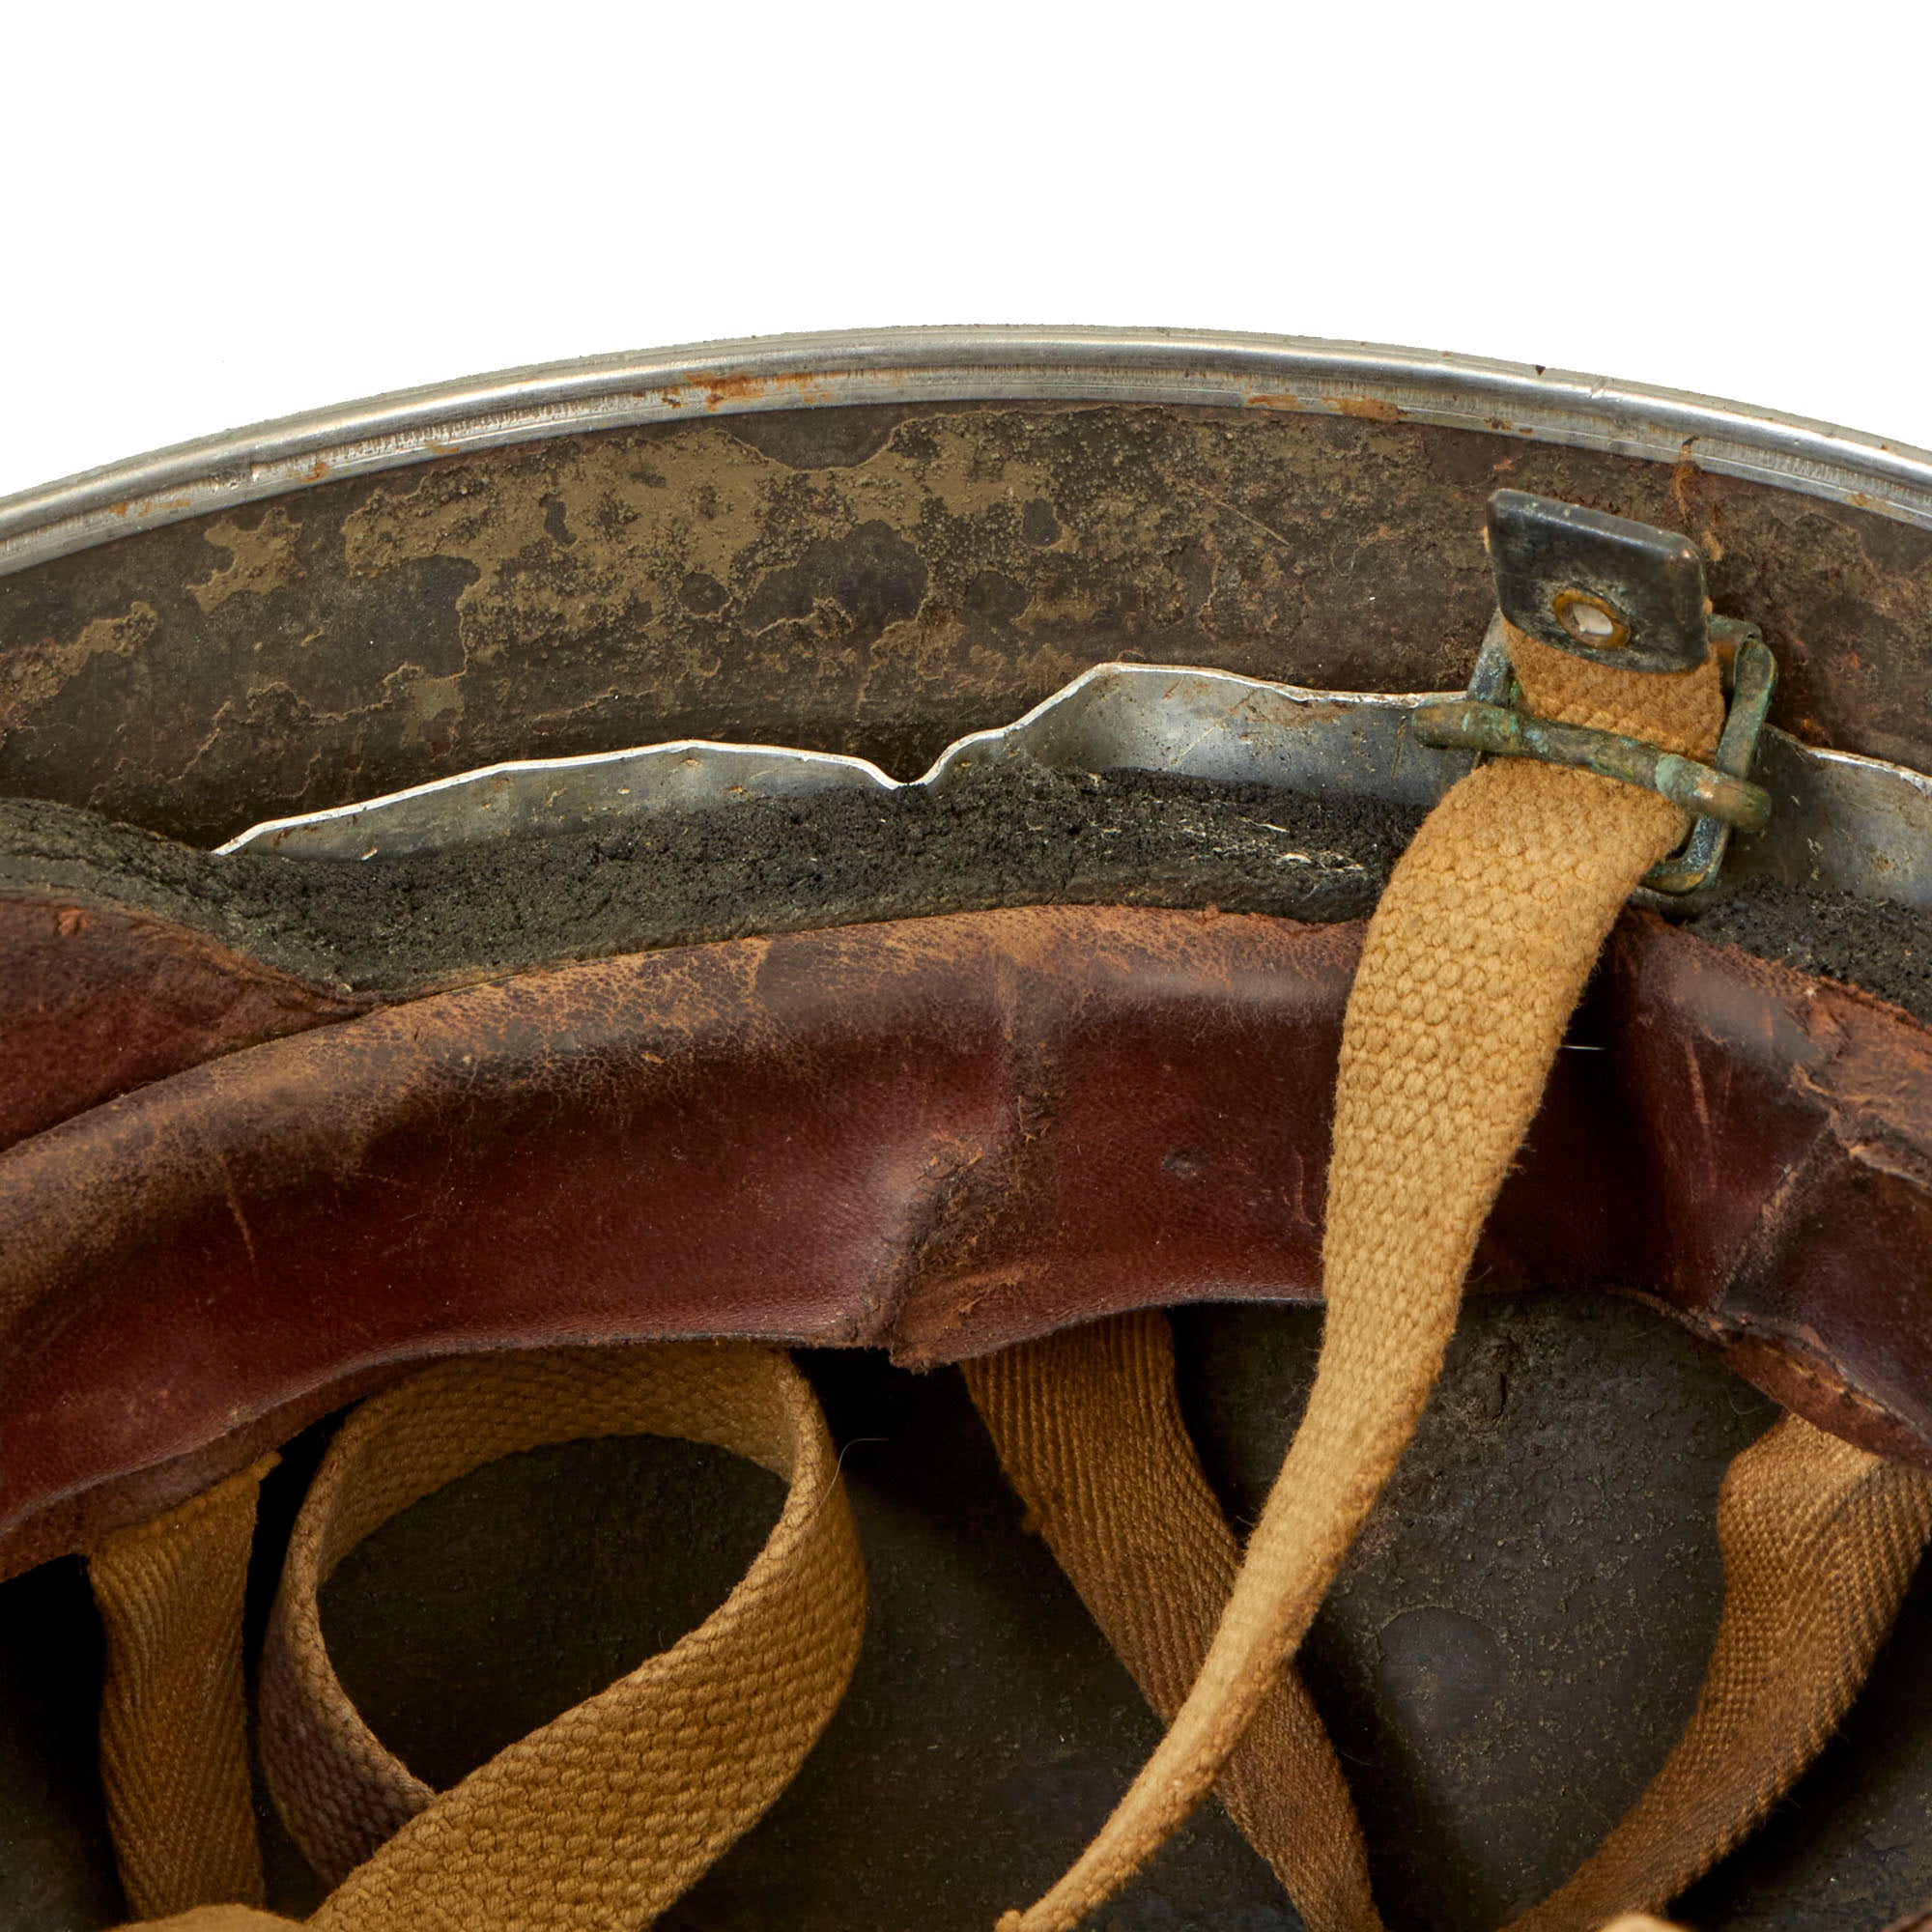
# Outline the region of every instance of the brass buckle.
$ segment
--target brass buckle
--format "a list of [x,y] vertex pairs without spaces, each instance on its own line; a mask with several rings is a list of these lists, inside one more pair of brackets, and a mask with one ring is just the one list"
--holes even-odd
[[1724,725],[1711,764],[1703,764],[1641,740],[1541,718],[1524,710],[1500,621],[1491,626],[1464,698],[1417,708],[1413,732],[1423,744],[1491,755],[1530,757],[1583,769],[1657,792],[1694,815],[1695,822],[1683,846],[1645,874],[1645,889],[1676,897],[1710,885],[1721,865],[1733,830],[1759,831],[1769,822],[1772,807],[1770,792],[1748,781],[1776,677],[1776,662],[1755,623],[1716,617],[1707,620],[1710,645],[1718,653],[1727,704]]

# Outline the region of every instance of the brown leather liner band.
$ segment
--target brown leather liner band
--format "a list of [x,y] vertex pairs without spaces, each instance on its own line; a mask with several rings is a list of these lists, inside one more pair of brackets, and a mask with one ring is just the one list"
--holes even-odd
[[[1361,928],[1152,910],[1040,907],[850,927],[576,964],[442,994],[231,1052],[77,1115],[0,1154],[0,1574],[88,1543],[132,1510],[199,1485],[402,1364],[480,1348],[704,1334],[886,1348],[914,1365],[958,1358],[1134,1305],[1314,1296],[1334,1057]],[[1567,1050],[1478,1257],[1476,1287],[1636,1288],[1719,1344],[1742,1373],[1818,1424],[1881,1452],[1932,1463],[1932,1037],[1893,1008],[1631,915],[1616,933]]]
[[0,897],[0,1149],[102,1101],[221,1053],[367,1009],[371,1001],[297,979],[174,921],[117,907],[37,897]]

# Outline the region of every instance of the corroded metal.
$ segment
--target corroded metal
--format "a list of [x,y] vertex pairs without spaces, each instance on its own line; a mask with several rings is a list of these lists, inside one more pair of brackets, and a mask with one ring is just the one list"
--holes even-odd
[[628,429],[452,457],[154,529],[0,579],[0,793],[60,800],[208,845],[267,817],[311,812],[512,758],[568,756],[698,736],[838,753],[911,778],[961,734],[1006,724],[1092,665],[1131,659],[1322,688],[1444,692],[1463,688],[1494,598],[1480,539],[1484,502],[1505,481],[1687,530],[1698,542],[1718,607],[1760,623],[1781,662],[1776,722],[1802,741],[1932,769],[1932,531],[1699,470],[1410,422],[1262,412],[1038,404],[794,412]]
[[1489,501],[1488,547],[1502,612],[1519,631],[1568,654],[1627,669],[1680,673],[1705,663],[1709,646],[1709,608],[1701,555],[1687,537],[1641,523],[1517,490],[1498,490]]
[[[1690,540],[1674,532],[1520,491],[1499,490],[1490,497],[1487,535],[1499,606],[1464,699],[1420,706],[1412,728],[1427,745],[1569,766],[1659,793],[1692,815],[1692,832],[1683,848],[1653,867],[1643,881],[1649,892],[1681,896],[1715,880],[1732,831],[1762,832],[1772,818],[1772,795],[1749,780],[1776,680],[1776,664],[1754,624],[1712,615],[1701,557]],[[1508,663],[1509,638],[1516,633],[1579,659],[1645,673],[1682,673],[1703,665],[1717,641],[1728,707],[1711,765],[1631,736],[1538,716],[1527,709]]]
[[[693,356],[655,393],[619,390],[639,364],[339,413],[280,446],[230,438],[214,465],[168,459],[38,496],[0,582],[0,790],[87,806],[208,843],[271,812],[306,812],[534,752],[577,755],[708,732],[863,758],[902,776],[964,734],[1003,725],[1094,664],[1139,660],[1121,674],[1439,691],[1462,684],[1492,596],[1475,536],[1482,498],[1501,482],[1688,530],[1721,606],[1763,624],[1788,672],[1757,773],[1780,807],[1734,866],[1932,904],[1932,784],[1908,770],[1812,748],[1821,743],[1932,767],[1932,532],[1920,458],[1710,406],[1601,407],[1582,385],[1552,378],[1546,397],[1468,364],[1457,382],[1367,376],[1344,354],[1286,361],[1282,346],[1177,345],[1172,390],[1084,338],[1050,368],[827,370],[825,349],[788,345],[789,370],[753,383]],[[1722,1591],[1708,1510],[1722,1463],[1764,1415],[1733,1387],[1650,1380],[1664,1348],[1635,1334],[1560,1356],[1483,1325],[1309,1646],[1318,1690],[1352,1763],[1367,1762],[1371,1837],[1396,1860],[1391,1914],[1498,1923],[1614,1822],[1689,1708]],[[903,1899],[850,1820],[886,1815],[908,1837],[940,1846],[928,1918],[955,1909],[986,1852],[1065,1798],[1038,1781],[1050,1757],[1035,1737],[989,1732],[966,1755],[999,1776],[908,1783],[893,1767],[928,1760],[926,1736],[890,1735],[850,1705],[849,1748],[828,1735],[814,1791],[786,1800],[794,1829],[752,1839],[700,1906],[751,1921],[800,1891],[796,1847],[852,1851],[863,1897],[826,1905],[825,1922],[871,1922]],[[1763,1918],[1773,1899],[1834,1924],[1851,1893],[1890,1909],[1922,1892],[1926,1748],[1900,1671],[1853,1714],[1852,1751],[1789,1806],[1788,1828],[1715,1880],[1701,1917]],[[901,1684],[941,1681],[966,1719],[1031,1707],[1023,1691],[1067,1678],[1057,1639],[1034,1656],[1011,1637],[1046,1585],[1021,1573],[1023,1595],[925,1591],[952,1655],[962,1614],[992,1678],[869,1647],[879,1710],[918,1709]],[[1257,1436],[1314,1350],[1305,1324],[1278,1355],[1229,1330],[1227,1347],[1187,1384],[1210,1468],[1250,1515],[1243,1471],[1272,1474],[1280,1444]],[[882,1581],[953,1544],[981,1438],[933,1426],[939,1381],[838,1414],[839,1434],[934,1449],[930,1511],[889,1490],[877,1506],[917,1532]],[[70,1601],[1,1659],[21,1721],[68,1744],[91,1737],[99,1661],[82,1654],[54,1707],[43,1693],[49,1657],[91,1640]],[[49,1817],[41,1762],[0,1827],[35,1877],[49,1865],[104,1873],[105,1842]],[[1162,1880],[1154,1916],[1266,1911],[1264,1888],[1236,1899],[1222,1841],[1203,1877]],[[1121,1738],[1135,1715],[1086,1683],[1113,1669],[1102,1655],[1038,1735]],[[1719,1065],[1694,1037],[1686,1087],[1697,1099],[1636,1111],[1667,1167]],[[1672,1423],[1663,1458],[1577,1454],[1577,1416],[1629,1445],[1629,1416]],[[853,1806],[855,1766],[925,1793],[930,1833],[904,1830],[902,1806]],[[1528,1494],[1523,1536],[1471,1565],[1468,1524]],[[1519,1448],[1563,1436],[1527,1488],[1520,1457],[1496,1457],[1488,1489],[1459,1469],[1512,1430]],[[1574,1762],[1579,1724],[1611,1740],[1553,1812],[1550,1766]],[[1696,1488],[1662,1541],[1657,1499],[1620,1470],[1676,1496],[1694,1451]],[[1575,1588],[1551,1591],[1550,1528],[1572,1519]],[[1919,1663],[1924,1592],[1889,1655]],[[1619,1056],[1563,1056],[1587,1077],[1614,1081]],[[1803,1169],[1794,1227],[1833,1176]],[[1570,1503],[1615,1495],[1643,1505],[1608,1520]],[[896,1483],[919,1459],[895,1448],[874,1461]]]
[[[1674,897],[1702,890],[1716,879],[1735,830],[1762,834],[1773,820],[1773,794],[1748,779],[1767,742],[1765,722],[1776,681],[1776,663],[1754,625],[1713,617],[1708,631],[1719,653],[1727,705],[1724,724],[1710,766],[1634,739],[1528,715],[1509,664],[1507,634],[1500,611],[1486,638],[1468,691],[1463,698],[1422,701],[1415,712],[1411,730],[1421,744],[1570,765],[1656,791],[1696,815],[1685,846],[1651,868],[1643,883],[1649,892]],[[1832,781],[1786,790],[1790,816],[1797,820],[1778,843],[1749,848],[1743,871],[1884,898],[1918,869],[1916,860],[1891,870],[1869,863],[1882,851],[1908,850],[1926,835],[1917,811],[1928,781],[1918,774],[1887,767],[1888,778],[1872,790],[1853,784],[1828,804]],[[1851,840],[1839,837],[1828,857],[1806,832],[1811,810],[1828,811],[1842,834],[1848,814],[1859,822]],[[1794,876],[1789,862],[1793,834],[1815,857]],[[1806,769],[1838,771],[1806,754]]]
[[[1754,627],[1728,620],[1713,620],[1712,632],[1723,658],[1728,711],[1713,762],[1719,773],[1740,783],[1748,778],[1757,762],[1776,679],[1776,662]],[[1696,892],[1713,883],[1725,859],[1733,829],[1761,832],[1769,825],[1774,810],[1771,793],[1761,785],[1750,785],[1753,823],[1715,813],[1698,818],[1685,846],[1651,868],[1644,883],[1653,892],[1676,896]],[[1866,849],[1881,846],[1892,822],[1882,815],[1874,818]],[[1802,822],[1795,831],[1805,836]]]
[[796,409],[988,401],[1196,406],[1479,429],[1734,475],[1932,526],[1932,454],[1777,412],[1590,375],[1392,346],[1216,331],[994,326],[821,332],[719,342],[504,371],[322,410],[118,463],[0,502],[0,571],[22,567],[134,530],[301,491],[320,481],[385,471],[437,458],[639,424]]
[[1705,764],[1627,735],[1573,724],[1500,706],[1461,699],[1422,707],[1414,722],[1421,742],[1446,750],[1463,750],[1578,768],[1657,793],[1695,815],[1713,817],[1739,830],[1762,831],[1771,814],[1771,798],[1762,788]]

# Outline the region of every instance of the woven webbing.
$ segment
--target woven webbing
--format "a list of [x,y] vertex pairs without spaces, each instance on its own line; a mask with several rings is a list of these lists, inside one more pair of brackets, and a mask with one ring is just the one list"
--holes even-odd
[[[1157,1714],[1171,1719],[1196,1677],[1239,1566],[1238,1546],[1207,1481],[1176,1399],[1172,1328],[1164,1312],[1150,1310],[1073,1329],[964,1364],[966,1381],[1032,1525],[1040,1533]],[[1232,1817],[1279,1876],[1309,1932],[1379,1932],[1359,1827],[1336,1755],[1298,1678],[1290,1667],[1262,1704],[1216,1787]]]
[[[356,1410],[333,1442],[298,1520],[263,1664],[262,1721],[265,1772],[292,1833],[326,1875],[355,1864],[310,1922],[339,1932],[392,1932],[433,1927],[554,1932],[649,1923],[780,1795],[831,1716],[855,1663],[865,1609],[862,1565],[830,1438],[812,1392],[782,1353],[751,1347],[701,1344],[470,1359],[435,1369]],[[666,1652],[501,1752],[437,1800],[375,1739],[339,1688],[323,1644],[315,1593],[344,1553],[388,1517],[484,1461],[541,1443],[620,1433],[652,1433],[715,1444],[770,1467],[790,1484],[780,1520],[745,1577],[713,1615]]]
[[[1373,917],[1345,1022],[1324,1235],[1325,1326],[1319,1371],[1305,1415],[1264,1510],[1200,1677],[1162,1743],[1076,1865],[1034,1907],[1001,1921],[1023,1932],[1065,1932],[1117,1889],[1161,1845],[1213,1784],[1288,1659],[1410,1435],[1440,1365],[1479,1231],[1536,1107],[1565,1023],[1615,915],[1644,872],[1684,836],[1683,814],[1656,795],[1579,770],[1504,759],[1457,783],[1419,829]],[[1626,671],[1571,658],[1511,632],[1512,658],[1530,708],[1554,719],[1630,733],[1694,756],[1708,755],[1722,720],[1718,664],[1676,675]]]
[[[856,1661],[866,1599],[856,1534],[824,1420],[810,1387],[782,1352],[743,1345],[688,1344],[472,1358],[433,1369],[362,1406],[332,1442],[299,1517],[264,1656],[261,1742],[271,1791],[297,1840],[326,1874],[346,1874],[308,1923],[338,1932],[615,1932],[649,1923],[758,1818],[790,1780],[835,1709]],[[713,1443],[763,1464],[788,1481],[786,1502],[763,1549],[720,1609],[668,1650],[509,1747],[438,1797],[376,1740],[340,1688],[324,1648],[315,1593],[345,1553],[384,1520],[484,1461],[544,1443],[633,1432]],[[287,1922],[212,1907],[183,1922],[204,1932]],[[156,1759],[194,1737],[207,1713],[184,1711],[180,1728],[144,1739]]]
[[133,1912],[155,1917],[219,1900],[260,1904],[265,1894],[246,1748],[242,1643],[243,1599],[260,1481],[276,1459],[272,1456],[179,1507],[137,1526],[115,1533],[89,1555],[88,1574],[106,1637],[100,1721],[100,1762],[108,1817],[124,1889]]
[[[1621,1910],[1627,1932],[1657,1925],[1635,1913],[1665,1904],[1738,1844],[1801,1775],[1851,1706],[1932,1533],[1932,1477],[1878,1459],[1788,1415],[1734,1461],[1721,1490],[1716,1524],[1728,1582],[1719,1634],[1695,1713],[1658,1776],[1601,1848],[1560,1891],[1514,1922],[1510,1932],[1590,1932]],[[1026,1511],[1157,1711],[1171,1712],[1191,1681],[1236,1570],[1236,1546],[1202,1471],[1175,1397],[1172,1331],[1164,1314],[1144,1313],[1102,1321],[963,1365],[970,1389]],[[1292,1668],[1286,1668],[1225,1769],[1217,1790],[1238,1825],[1276,1871],[1312,1932],[1377,1925],[1359,1832],[1333,1748]]]
[[1721,1492],[1717,1522],[1727,1580],[1724,1606],[1705,1683],[1686,1730],[1656,1777],[1594,1856],[1551,1897],[1514,1922],[1511,1932],[1588,1932],[1615,1913],[1661,1908],[1741,1841],[1785,1793],[1833,1731],[1861,1686],[1932,1533],[1932,1477],[1891,1464],[1787,1415],[1732,1463]]
[[[817,1405],[783,1356],[745,1346],[682,1346],[473,1359],[433,1370],[362,1407],[337,1436],[301,1514],[264,1656],[262,1746],[271,1789],[297,1839],[337,1886],[311,1922],[331,1932],[589,1931],[649,1923],[768,1807],[812,1746],[851,1674],[864,1609],[857,1544]],[[1308,1410],[1242,1559],[1179,1419],[1165,1318],[1136,1317],[1030,1346],[968,1370],[1014,1486],[1170,1731],[1110,1821],[1053,1891],[1002,1927],[1063,1932],[1105,1900],[1215,1785],[1317,1932],[1375,1932],[1361,1841],[1340,1768],[1288,1660],[1409,1436],[1435,1378],[1481,1225],[1536,1106],[1564,1025],[1615,912],[1644,870],[1682,837],[1683,815],[1656,796],[1580,772],[1514,761],[1486,767],[1452,791],[1416,836],[1372,923],[1345,1028],[1327,1208],[1323,1352]],[[342,1556],[380,1522],[483,1461],[543,1442],[635,1431],[689,1436],[752,1456],[791,1484],[778,1528],[726,1605],[682,1641],[437,1796],[382,1746],[341,1691],[324,1648],[316,1595]],[[1932,1485],[1788,1418],[1733,1464],[1719,1514],[1728,1595],[1709,1678],[1690,1723],[1657,1778],[1591,1861],[1515,1932],[1585,1932],[1619,1912],[1661,1905],[1744,1835],[1813,1757],[1861,1683],[1932,1528]],[[140,1911],[261,1894],[246,1804],[237,1632],[255,1489],[242,1478],[98,1551],[95,1583],[111,1633],[103,1742],[121,1858]],[[1583,664],[1511,635],[1517,671],[1534,710],[1707,755],[1720,718],[1716,668],[1665,678]],[[207,1905],[169,1924],[224,1932],[286,1923],[243,1906]]]

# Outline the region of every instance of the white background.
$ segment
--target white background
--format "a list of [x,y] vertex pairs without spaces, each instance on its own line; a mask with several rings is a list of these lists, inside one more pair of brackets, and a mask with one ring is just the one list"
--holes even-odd
[[1932,446],[1932,38],[1923,5],[1550,4],[1091,7],[1059,5],[523,6],[13,5],[0,9],[0,336],[8,384],[0,494],[222,428],[398,387],[551,358],[781,330],[922,322],[1138,323],[1326,335],[1495,355],[1719,394]]

